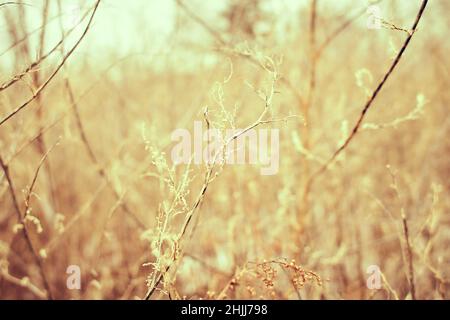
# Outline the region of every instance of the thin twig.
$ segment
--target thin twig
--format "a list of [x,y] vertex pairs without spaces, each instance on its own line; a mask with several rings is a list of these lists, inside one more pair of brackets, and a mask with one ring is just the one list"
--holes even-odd
[[[264,69],[265,68],[263,64],[250,54],[246,54],[232,49],[233,47],[231,42],[224,39],[219,32],[213,28],[204,20],[187,7],[181,0],[176,0],[177,3],[184,11],[189,17],[203,27],[212,37],[216,39],[218,43],[223,47],[219,49],[219,52],[227,54],[233,54],[239,57],[248,61],[254,65]],[[304,106],[306,103],[305,99],[298,91],[295,85],[292,84],[289,79],[285,77],[280,75],[278,80],[285,85],[287,89],[289,89],[296,99],[301,106]]]
[[376,1],[371,3],[357,12],[353,15],[347,20],[345,21],[338,27],[333,31],[331,33],[321,44],[318,48],[316,52],[316,59],[320,59],[319,58],[323,53],[328,46],[336,39],[337,39],[339,35],[343,33],[353,22],[362,16],[366,13],[368,8],[371,6],[375,5],[383,1],[384,0],[378,0]]
[[21,279],[15,277],[4,271],[0,270],[0,279],[2,278],[11,283],[17,286],[19,286],[27,289],[37,297],[41,299],[45,299],[47,298],[47,294],[46,292],[42,290],[34,284],[26,277],[25,277]]
[[[20,80],[26,75],[32,72],[35,72],[37,67],[60,47],[70,34],[75,30],[78,25],[82,23],[87,16],[88,12],[80,19],[80,20],[77,24],[65,33],[64,33],[62,37],[49,51],[44,54],[42,51],[44,47],[42,44],[40,47],[40,53],[38,54],[38,58],[34,61],[21,72],[16,75],[12,78],[4,83],[0,87],[0,92],[5,90]],[[46,19],[42,27],[37,30],[42,30],[44,31],[40,34],[44,34],[45,26],[48,24]],[[13,46],[27,39],[31,33],[20,40],[16,42]],[[44,40],[41,38],[41,42]]]
[[416,300],[415,283],[414,276],[413,255],[409,235],[409,231],[407,222],[405,214],[404,216],[403,214],[402,219],[403,229],[406,247],[407,252],[408,272],[408,278],[412,300]]
[[[48,298],[53,300],[52,294],[50,288],[49,282],[45,273],[43,263],[40,257],[37,253],[34,247],[30,237],[28,229],[25,223],[23,223],[23,227],[21,230],[26,241],[27,245],[31,252],[36,264],[37,264],[46,292]],[[0,155],[0,165],[5,175],[13,202],[13,205],[16,212],[19,223],[22,223],[24,215],[22,215],[14,188],[14,185],[10,175],[8,165],[4,162],[2,157]]]
[[350,134],[345,141],[333,154],[326,163],[322,166],[314,173],[310,177],[307,184],[304,193],[304,197],[308,193],[311,186],[314,180],[323,173],[325,172],[338,156],[342,152],[344,151],[356,135],[368,111],[373,104],[376,98],[398,64],[410,42],[414,34],[417,29],[417,26],[422,16],[428,2],[428,0],[423,0],[423,1],[416,17],[413,25],[411,29],[413,31],[408,36],[393,62],[381,80],[364,106],[359,117]]
[[[186,214],[185,219],[178,234],[177,239],[178,246],[180,249],[183,245],[179,244],[183,239],[185,234],[192,221],[194,215],[198,210],[203,202],[210,183],[214,180],[215,172],[215,168],[214,164],[218,163],[219,157],[223,155],[229,144],[247,132],[263,124],[271,122],[272,121],[266,119],[272,105],[273,98],[275,93],[275,84],[279,79],[275,64],[273,63],[272,68],[264,68],[268,72],[273,76],[270,92],[264,94],[260,93],[261,94],[260,98],[264,100],[264,106],[263,110],[255,122],[249,125],[245,128],[236,133],[227,139],[215,153],[213,157],[212,156],[211,166],[207,166],[207,169],[204,175],[204,182],[197,197],[192,206]],[[150,299],[165,275],[173,265],[172,263],[165,267],[163,271],[154,274],[153,278],[144,297],[145,300]],[[173,263],[177,257],[174,253]],[[179,255],[183,255],[181,250]]]
[[60,139],[59,138],[42,157],[35,172],[31,183],[26,195],[25,204],[25,213],[23,219],[24,221],[28,214],[29,214],[30,204],[31,195],[33,194],[33,190],[39,173],[42,166],[47,158],[49,154],[59,143]]
[[44,90],[57,74],[68,59],[76,49],[82,41],[86,35],[91,25],[99,4],[101,0],[97,0],[93,10],[92,14],[86,27],[84,31],[78,40],[74,45],[68,52],[54,71],[47,79],[34,93],[30,98],[21,105],[11,112],[0,121],[0,126],[4,124],[7,121],[29,105],[35,98],[41,94],[43,90]]

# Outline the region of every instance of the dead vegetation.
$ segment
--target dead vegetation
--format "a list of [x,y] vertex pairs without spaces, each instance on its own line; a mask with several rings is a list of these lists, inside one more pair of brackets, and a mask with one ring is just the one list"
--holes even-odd
[[[75,18],[63,1],[42,0],[30,5],[20,2],[1,4],[0,52],[0,298],[5,299],[259,299],[449,299],[449,166],[448,67],[446,31],[449,25],[445,2],[411,1],[375,1],[331,7],[328,0],[310,0],[295,6],[291,0],[277,2],[269,0],[227,1],[225,8],[203,8],[198,1],[173,0],[170,31],[160,52],[151,54],[137,50],[119,57],[119,35],[101,33],[101,23],[114,24],[106,12],[115,6],[111,1],[96,0],[82,6]],[[277,175],[261,176],[257,165],[227,165],[228,146],[253,129],[273,128],[280,129],[280,163]],[[202,121],[205,129],[234,130],[235,134],[219,142],[210,162],[175,165],[171,159],[171,132],[179,127],[191,130],[194,120]],[[144,49],[156,44],[148,40],[138,17],[132,26],[116,25],[130,33],[142,31],[137,41]],[[80,267],[81,289],[67,288],[68,266]],[[365,22],[373,4],[381,10],[380,29],[368,29]],[[112,35],[116,48],[101,51],[94,43]],[[372,270],[379,270],[379,288],[368,288]],[[124,8],[120,16],[131,14]],[[207,136],[208,155],[211,142]]]

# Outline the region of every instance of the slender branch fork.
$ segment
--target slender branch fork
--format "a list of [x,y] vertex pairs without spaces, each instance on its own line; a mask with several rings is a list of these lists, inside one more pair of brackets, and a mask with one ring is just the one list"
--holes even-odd
[[[53,146],[44,156],[41,160],[33,178],[32,183],[28,191],[28,195],[26,201],[26,211],[22,214],[14,188],[13,181],[10,174],[8,165],[0,155],[0,166],[3,171],[8,184],[15,210],[19,221],[24,226],[21,230],[28,246],[39,269],[45,290],[45,298],[53,299],[49,282],[44,270],[44,264],[32,242],[29,232],[24,221],[28,214],[29,202],[32,189],[36,181],[39,170]],[[79,39],[77,41],[67,53],[54,71],[47,79],[33,94],[27,101],[3,118],[0,122],[0,126],[26,107],[42,93],[42,92],[55,77],[60,70],[85,37],[90,28],[96,12],[101,0],[97,0],[93,8],[93,10],[87,25]],[[53,52],[52,48],[49,54]],[[43,295],[41,291],[41,296]]]
[[[204,181],[199,193],[192,206],[187,213],[184,221],[177,237],[177,241],[183,241],[188,228],[191,224],[194,214],[198,211],[202,204],[210,183],[214,180],[214,175],[217,163],[223,164],[224,160],[219,158],[224,155],[224,154],[229,144],[247,132],[255,128],[265,124],[289,119],[279,119],[267,118],[271,108],[274,95],[276,91],[275,88],[275,84],[279,79],[279,77],[274,64],[271,68],[265,68],[272,76],[272,85],[269,93],[265,94],[259,98],[264,99],[264,108],[256,120],[224,141],[220,148],[214,153],[210,167],[208,164],[204,177]],[[144,297],[145,300],[149,300],[163,279],[164,275],[171,269],[175,262],[175,258],[173,258],[172,263],[165,267],[163,271],[153,278],[152,282],[147,291]],[[207,111],[205,111],[205,118],[208,128],[210,124],[207,115]]]
[[[0,92],[5,90],[20,80],[26,75],[32,72],[36,72],[38,66],[58,49],[64,42],[71,33],[84,21],[88,14],[88,11],[80,20],[77,24],[64,33],[62,37],[49,51],[44,54],[43,52],[44,46],[40,46],[40,52],[37,59],[33,62],[28,65],[23,71],[17,74],[11,79],[7,81],[0,86]],[[43,31],[45,28],[48,23],[46,20],[42,27]],[[27,35],[22,39],[26,39]]]
[[18,200],[14,189],[14,185],[10,174],[8,165],[4,162],[2,157],[0,155],[0,166],[4,173],[6,179],[8,183],[8,187],[13,201],[14,209],[16,212],[19,223],[22,223],[22,228],[21,230],[26,241],[27,245],[31,252],[34,260],[39,269],[39,272],[43,282],[46,292],[45,297],[51,299],[53,298],[51,292],[49,282],[44,270],[44,266],[42,260],[38,254],[32,242],[28,229],[24,220],[27,214],[26,211],[23,215],[20,209]]
[[304,192],[304,196],[306,196],[312,184],[315,179],[326,171],[338,156],[341,153],[345,150],[356,135],[367,113],[370,108],[387,81],[398,64],[410,42],[417,28],[419,21],[420,21],[429,0],[423,0],[415,20],[411,29],[411,33],[409,33],[404,43],[390,67],[381,80],[364,106],[359,117],[350,134],[345,141],[321,167],[313,174],[310,177]]
[[[428,0],[424,0],[418,14],[411,33],[406,40],[402,48],[391,66],[365,106],[359,119],[351,134],[347,139],[343,146],[338,149],[330,160],[324,164],[318,173],[313,174],[306,184],[305,190],[307,190],[313,179],[328,168],[331,163],[337,156],[341,152],[342,152],[353,138],[366,114],[379,92],[390,75],[395,68],[409,43],[426,6]],[[176,0],[177,4],[195,21],[203,27],[207,31],[222,45],[226,46],[230,44],[223,38],[219,32],[214,29],[198,16],[191,11],[181,0]],[[206,174],[205,181],[198,197],[189,213],[181,230],[180,235],[180,239],[184,235],[194,213],[200,205],[208,187],[210,178],[212,171],[208,170]],[[319,47],[317,51],[313,50],[311,57],[315,61],[332,40],[350,25],[353,21],[359,17],[365,12],[367,8],[365,8],[343,24]],[[170,264],[152,283],[145,295],[144,299],[150,299],[159,284],[163,280],[163,275],[169,271]],[[311,21],[312,37],[310,40],[313,46],[315,46],[315,39],[314,35],[316,19],[316,1],[314,0],[312,8],[312,17]],[[251,56],[247,56],[239,53],[238,55],[249,60],[257,65],[262,66],[258,61],[254,61]],[[315,80],[314,71],[311,76],[310,91],[314,90]],[[295,90],[295,89],[286,78],[279,77],[290,89]],[[304,107],[307,102],[297,92],[296,96],[299,100]],[[263,123],[261,117],[256,123],[256,125]],[[245,129],[244,132],[256,126],[252,125]],[[380,0],[375,3],[382,2]]]
[[[67,66],[64,64],[63,71],[65,72],[64,77],[64,86],[67,92],[75,119],[76,125],[82,142],[92,163],[96,166],[98,174],[104,179],[111,190],[118,203],[121,207],[135,222],[139,228],[144,230],[147,228],[145,223],[142,220],[130,207],[123,199],[119,192],[112,183],[107,171],[100,163],[90,143],[80,115],[78,103],[75,98],[75,94],[67,74]],[[58,0],[58,6],[60,11],[59,16],[62,17],[62,9],[61,0]],[[59,20],[61,32],[64,33],[64,31],[61,19]],[[63,49],[65,45],[61,44],[61,49]]]
[[48,85],[55,77],[61,69],[65,63],[73,53],[85,37],[88,32],[90,28],[99,5],[102,0],[97,0],[97,2],[95,3],[93,11],[90,17],[87,25],[79,39],[77,41],[67,53],[63,58],[61,62],[53,72],[42,85],[38,88],[36,90],[31,97],[3,118],[0,122],[0,127],[7,121],[24,109],[33,101],[39,96]]

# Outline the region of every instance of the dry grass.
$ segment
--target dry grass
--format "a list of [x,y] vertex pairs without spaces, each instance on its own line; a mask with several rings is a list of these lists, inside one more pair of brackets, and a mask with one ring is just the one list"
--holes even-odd
[[[114,50],[100,50],[93,45],[103,36],[97,24],[113,3],[105,0],[88,2],[71,29],[63,24],[67,9],[62,2],[42,0],[33,5],[9,3],[1,4],[0,49],[0,299],[258,299],[449,299],[450,226],[449,213],[450,146],[448,42],[448,4],[444,1],[375,1],[383,13],[380,30],[366,29],[367,0],[342,9],[329,6],[329,0],[311,0],[293,11],[291,24],[283,25],[283,14],[266,9],[274,0],[229,1],[221,16],[202,7],[199,1],[173,0],[175,26],[162,53],[152,55],[140,52],[120,57]],[[250,130],[262,128],[280,128],[280,166],[277,175],[261,176],[258,165],[228,165],[225,160],[226,147]],[[236,134],[222,141],[211,163],[174,165],[171,160],[171,132],[179,127],[192,131],[195,120],[203,122],[205,129],[237,129]],[[70,290],[66,284],[70,264],[81,267],[81,289]],[[368,267],[375,265],[380,269],[378,290],[368,288]]]

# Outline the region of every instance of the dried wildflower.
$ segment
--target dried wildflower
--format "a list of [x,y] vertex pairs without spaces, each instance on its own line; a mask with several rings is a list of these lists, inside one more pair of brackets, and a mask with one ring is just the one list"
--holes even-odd
[[254,287],[248,286],[246,288],[247,290],[250,295],[250,296],[255,297],[256,295],[256,291]]
[[95,280],[91,280],[89,283],[89,287],[90,286],[98,290],[100,290],[102,286],[101,287],[101,283],[97,280],[93,279]]
[[370,96],[370,88],[373,81],[373,76],[369,69],[363,68],[358,70],[355,73],[356,82],[357,86],[363,89],[366,96]]
[[63,233],[65,228],[64,225],[65,216],[63,214],[57,213],[55,217],[55,219],[54,226],[56,231],[61,234],[62,233]]
[[416,104],[415,108],[406,115],[402,117],[394,119],[393,121],[387,123],[375,124],[371,123],[367,123],[362,126],[362,129],[366,130],[371,128],[372,130],[377,129],[387,128],[388,127],[397,128],[399,124],[401,124],[405,122],[412,121],[419,119],[423,115],[424,111],[424,107],[427,101],[423,94],[418,94],[416,97]]
[[48,257],[47,252],[45,249],[40,249],[39,252],[39,254],[42,259],[46,259]]
[[29,214],[25,216],[24,222],[28,221],[32,223],[36,226],[36,230],[38,234],[42,233],[43,232],[43,228],[41,223],[38,217]]
[[271,262],[266,262],[266,261],[257,265],[257,277],[260,278],[268,289],[272,289],[274,285],[274,281],[277,275],[277,271],[273,267]]
[[300,266],[296,264],[295,260],[288,261],[280,259],[275,260],[267,261],[256,264],[256,277],[262,280],[266,288],[270,290],[270,294],[272,295],[276,292],[273,291],[275,283],[277,276],[277,271],[275,267],[279,267],[287,271],[290,276],[291,280],[293,284],[297,290],[301,289],[307,282],[314,283],[320,286],[322,285],[322,281],[320,277],[315,273],[311,271],[306,270]]
[[30,283],[31,283],[29,278],[25,276],[26,277],[21,278],[20,283],[23,287],[26,287],[30,285]]
[[19,224],[15,224],[13,227],[13,233],[16,234],[25,227],[24,226],[22,223],[17,223]]

